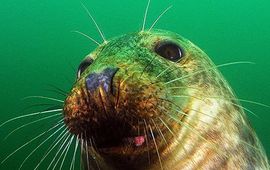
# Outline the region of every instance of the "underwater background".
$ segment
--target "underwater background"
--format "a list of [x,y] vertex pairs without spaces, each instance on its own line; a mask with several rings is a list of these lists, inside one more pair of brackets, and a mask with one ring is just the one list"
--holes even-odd
[[[101,42],[101,39],[95,27],[83,9],[79,0],[30,0],[24,1],[20,0],[0,1],[0,124],[10,118],[46,108],[42,104],[50,101],[38,99],[22,99],[27,96],[40,95],[64,99],[64,97],[52,91],[52,85],[68,91],[74,82],[77,68],[80,62],[96,45],[81,35],[71,32],[78,30],[87,34]],[[256,64],[240,64],[219,68],[232,87],[239,98],[259,102],[270,105],[270,0],[233,0],[229,1],[221,0],[191,0],[187,1],[179,0],[152,0],[149,10],[147,21],[148,29],[160,13],[169,6],[173,4],[173,8],[160,19],[155,28],[170,30],[177,33],[190,40],[206,52],[216,65],[236,61],[250,61]],[[107,39],[118,35],[141,30],[144,12],[147,4],[146,0],[135,1],[131,0],[120,1],[98,0],[86,0],[82,1],[92,13],[105,35]],[[15,121],[0,128],[0,161],[26,142],[32,139],[52,125],[53,120],[46,120],[24,127],[5,140],[4,139],[10,132],[20,126],[36,120],[41,117],[30,117]],[[242,102],[243,106],[254,112],[257,116],[247,113],[253,127],[256,131],[270,159],[270,108]],[[0,169],[18,169],[23,161],[46,137],[44,137],[17,152],[1,165]],[[49,140],[47,144],[37,150],[24,165],[22,169],[34,169],[53,140]],[[44,170],[55,155],[51,154],[45,162],[39,168]],[[70,159],[63,166],[66,170],[70,165]],[[39,104],[41,107],[27,108],[33,104]]]

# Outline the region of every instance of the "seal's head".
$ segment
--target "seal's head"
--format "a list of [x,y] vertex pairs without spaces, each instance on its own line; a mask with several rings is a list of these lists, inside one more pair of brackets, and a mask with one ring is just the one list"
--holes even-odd
[[[212,100],[208,98],[201,99],[202,94],[209,96],[233,96],[227,85],[206,54],[189,41],[172,32],[157,30],[129,34],[115,38],[101,45],[86,57],[79,66],[77,80],[65,102],[64,111],[64,120],[70,132],[78,136],[84,143],[89,143],[86,152],[91,155],[88,161],[97,161],[101,167],[121,169],[135,167],[137,169],[162,165],[168,167],[176,162],[187,153],[192,152],[191,147],[194,143],[204,141],[205,147],[212,148],[213,152],[223,151],[224,148],[215,148],[221,137],[220,128],[215,128],[221,124],[216,115],[222,110],[233,109],[224,104],[220,105],[223,101]],[[230,121],[231,114],[220,116],[220,120]],[[210,131],[207,124],[213,122]],[[210,142],[214,137],[216,142]],[[231,122],[225,125],[231,126]],[[229,145],[229,141],[224,142]],[[184,163],[184,158],[181,163]]]

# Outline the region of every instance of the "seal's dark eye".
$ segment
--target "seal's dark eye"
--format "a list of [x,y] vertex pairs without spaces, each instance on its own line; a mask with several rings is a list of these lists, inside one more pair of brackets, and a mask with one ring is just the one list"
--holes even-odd
[[181,48],[176,44],[172,42],[162,42],[158,44],[155,48],[155,52],[161,56],[165,58],[174,62],[175,62],[179,61],[182,57],[183,54]]
[[93,60],[93,59],[89,57],[87,58],[81,62],[81,63],[78,68],[77,74],[77,78],[80,78],[81,74],[86,70],[88,66],[92,64]]

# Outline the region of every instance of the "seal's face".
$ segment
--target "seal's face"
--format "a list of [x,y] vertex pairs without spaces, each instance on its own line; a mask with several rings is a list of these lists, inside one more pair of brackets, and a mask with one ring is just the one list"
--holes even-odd
[[144,166],[148,164],[148,158],[157,159],[162,154],[166,154],[165,148],[173,148],[175,140],[169,140],[177,137],[177,134],[172,133],[182,128],[181,123],[185,118],[189,111],[189,105],[194,98],[191,97],[194,90],[192,87],[204,86],[207,81],[201,82],[198,76],[191,76],[191,74],[204,68],[205,65],[209,66],[211,63],[202,51],[196,48],[193,44],[174,33],[156,30],[151,32],[142,32],[126,35],[113,39],[97,48],[95,51],[88,55],[79,67],[77,80],[65,102],[64,110],[65,122],[70,132],[76,135],[83,140],[92,144],[93,154],[96,153],[105,159],[112,160],[122,165],[138,165],[138,161]]

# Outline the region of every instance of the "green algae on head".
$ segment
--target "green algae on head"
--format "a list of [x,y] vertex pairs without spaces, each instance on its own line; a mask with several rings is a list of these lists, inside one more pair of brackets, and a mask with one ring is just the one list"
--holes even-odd
[[67,98],[64,107],[64,120],[70,132],[78,137],[83,142],[85,169],[214,169],[268,169],[267,159],[259,140],[247,121],[243,108],[239,104],[228,84],[205,53],[189,41],[172,32],[160,30],[152,30],[128,34],[108,40],[87,56],[79,67],[77,80]]

